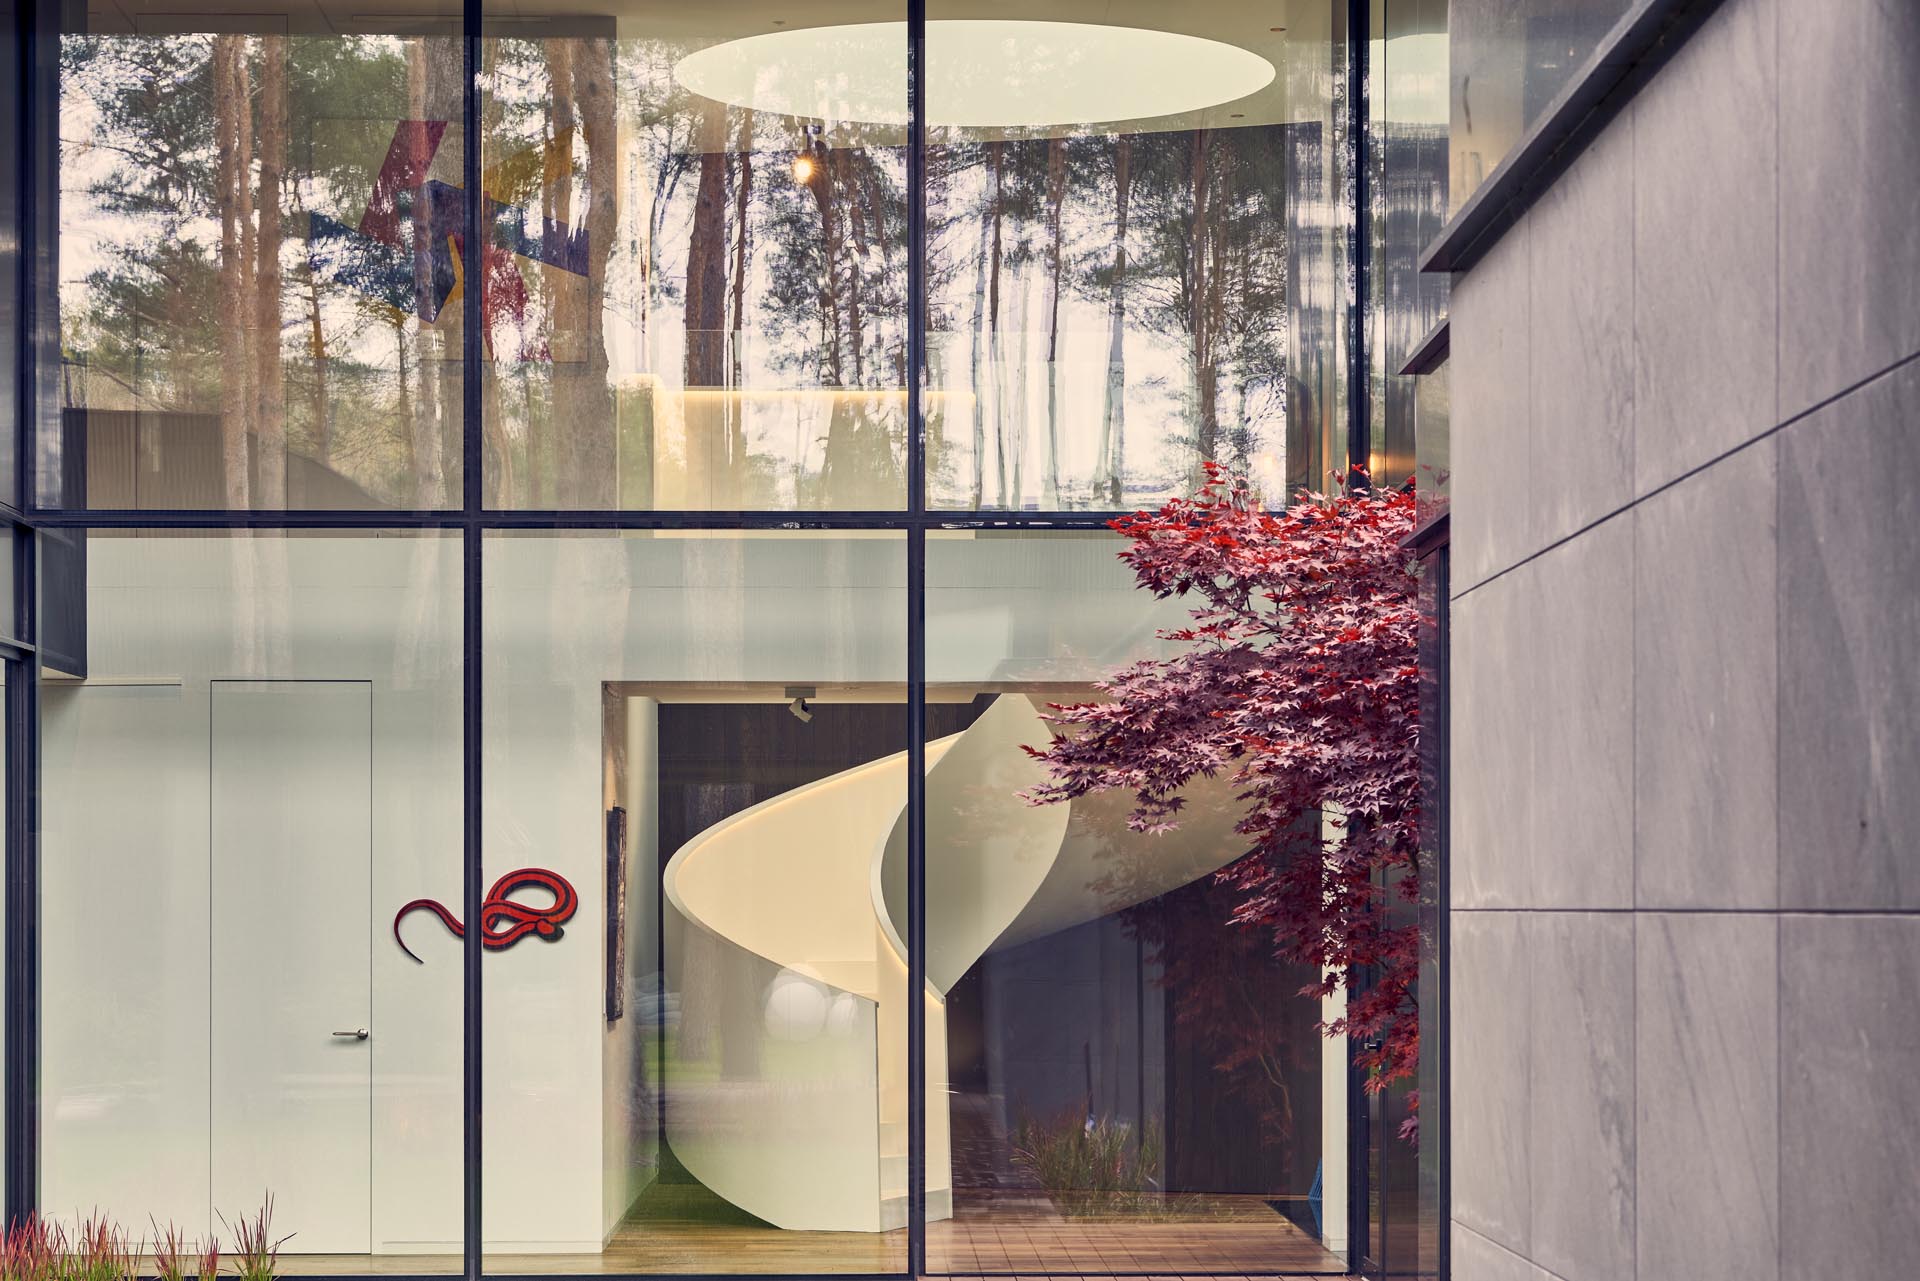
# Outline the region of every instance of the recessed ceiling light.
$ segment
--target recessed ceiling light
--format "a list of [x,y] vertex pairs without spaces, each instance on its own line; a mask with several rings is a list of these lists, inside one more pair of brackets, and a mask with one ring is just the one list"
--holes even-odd
[[[1157,118],[1217,106],[1259,91],[1275,80],[1275,67],[1263,57],[1236,45],[1175,32],[1105,25],[1017,20],[937,20],[926,23],[927,119],[935,127],[1042,127]],[[906,124],[907,25],[893,22],[805,28],[749,36],[696,51],[675,65],[675,79],[689,91],[728,104],[807,119],[884,124]]]

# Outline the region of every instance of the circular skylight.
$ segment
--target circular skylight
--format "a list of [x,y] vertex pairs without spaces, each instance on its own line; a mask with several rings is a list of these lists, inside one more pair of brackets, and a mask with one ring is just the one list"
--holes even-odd
[[[936,20],[927,22],[928,124],[935,127],[1041,128],[1176,115],[1236,100],[1265,88],[1277,74],[1269,61],[1239,46],[1190,35],[1138,28],[1059,22],[999,20]],[[690,92],[740,107],[810,119],[894,125],[906,124],[907,24],[892,22],[783,30],[742,38],[693,52],[675,65],[675,79]]]

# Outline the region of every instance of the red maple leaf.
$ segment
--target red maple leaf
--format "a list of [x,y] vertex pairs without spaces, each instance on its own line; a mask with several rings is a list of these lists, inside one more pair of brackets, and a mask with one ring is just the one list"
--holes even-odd
[[[1305,496],[1286,512],[1263,510],[1244,480],[1212,465],[1198,494],[1111,522],[1131,543],[1120,556],[1155,597],[1191,599],[1192,625],[1160,633],[1183,648],[1170,658],[1141,661],[1098,682],[1102,699],[1052,710],[1057,737],[1035,753],[1052,777],[1027,798],[1040,805],[1114,788],[1134,792],[1131,828],[1156,833],[1178,825],[1182,789],[1197,778],[1228,774],[1246,811],[1237,828],[1246,852],[1213,877],[1230,904],[1209,930],[1239,936],[1197,949],[1149,936],[1168,983],[1187,991],[1227,988],[1223,973],[1247,937],[1264,938],[1275,958],[1330,976],[1301,990],[1308,997],[1328,996],[1363,966],[1372,982],[1349,990],[1345,1017],[1320,1026],[1328,1036],[1346,1034],[1366,1047],[1357,1057],[1374,1092],[1415,1073],[1418,1057],[1418,928],[1389,922],[1385,887],[1416,900],[1420,827],[1418,580],[1401,542],[1415,527],[1413,490]],[[1221,1069],[1274,1053],[1268,1021],[1224,997],[1183,1006],[1221,1050]],[[1323,814],[1339,839],[1316,840]]]

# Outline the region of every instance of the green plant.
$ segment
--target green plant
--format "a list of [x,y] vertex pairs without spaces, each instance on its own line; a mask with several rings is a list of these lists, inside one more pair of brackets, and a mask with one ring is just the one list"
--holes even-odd
[[[115,1221],[98,1211],[81,1221],[70,1235],[64,1227],[32,1215],[13,1224],[0,1237],[0,1281],[141,1281],[147,1243],[134,1241]],[[221,1253],[217,1240],[209,1240],[195,1251],[177,1226],[170,1223],[163,1229],[150,1218],[154,1232],[151,1251],[152,1275],[156,1281],[186,1281],[191,1275],[201,1281],[211,1281],[218,1276]],[[272,1277],[278,1242],[272,1243],[264,1252],[267,1272],[241,1273],[260,1281]],[[259,1229],[263,1242],[271,1211],[270,1198],[264,1211],[247,1226]]]
[[1164,1196],[1158,1178],[1164,1148],[1158,1126],[1149,1121],[1136,1135],[1131,1125],[1108,1118],[1093,1119],[1072,1108],[1052,1119],[1041,1120],[1022,1114],[1012,1139],[1012,1160],[1016,1166],[1031,1173],[1066,1215],[1084,1217],[1152,1215],[1189,1208]]
[[219,1249],[217,1241],[211,1239],[196,1252],[178,1227],[171,1222],[163,1228],[150,1217],[153,1232],[151,1252],[154,1281],[184,1281],[193,1276],[204,1279],[214,1278],[218,1271]]
[[96,1212],[80,1222],[70,1244],[62,1241],[64,1247],[53,1252],[53,1281],[139,1281],[141,1248],[130,1243],[124,1231],[108,1217]]
[[47,1281],[53,1275],[55,1260],[64,1248],[63,1235],[56,1229],[34,1214],[21,1221],[17,1221],[9,1226],[0,1245],[0,1281]]
[[150,1224],[153,1230],[152,1245],[152,1262],[155,1281],[184,1281],[189,1274],[187,1268],[187,1246],[180,1229],[171,1222],[163,1229],[150,1215]]
[[221,1256],[221,1249],[217,1238],[211,1236],[202,1246],[199,1253],[197,1274],[200,1281],[209,1281],[218,1276]]
[[273,1197],[271,1192],[266,1192],[260,1209],[250,1216],[242,1218],[237,1225],[221,1218],[235,1244],[233,1255],[234,1275],[240,1281],[273,1281],[277,1274],[278,1251],[293,1234],[274,1239],[271,1233]]

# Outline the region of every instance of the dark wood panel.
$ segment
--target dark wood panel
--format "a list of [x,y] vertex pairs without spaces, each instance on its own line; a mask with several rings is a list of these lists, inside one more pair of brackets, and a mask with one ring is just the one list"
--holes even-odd
[[[692,836],[736,812],[793,789],[907,748],[907,729],[905,704],[814,704],[811,722],[802,722],[783,704],[711,704],[667,703],[659,707],[660,857],[663,865]],[[976,704],[932,704],[926,708],[928,736],[935,739],[964,730],[985,706]]]

